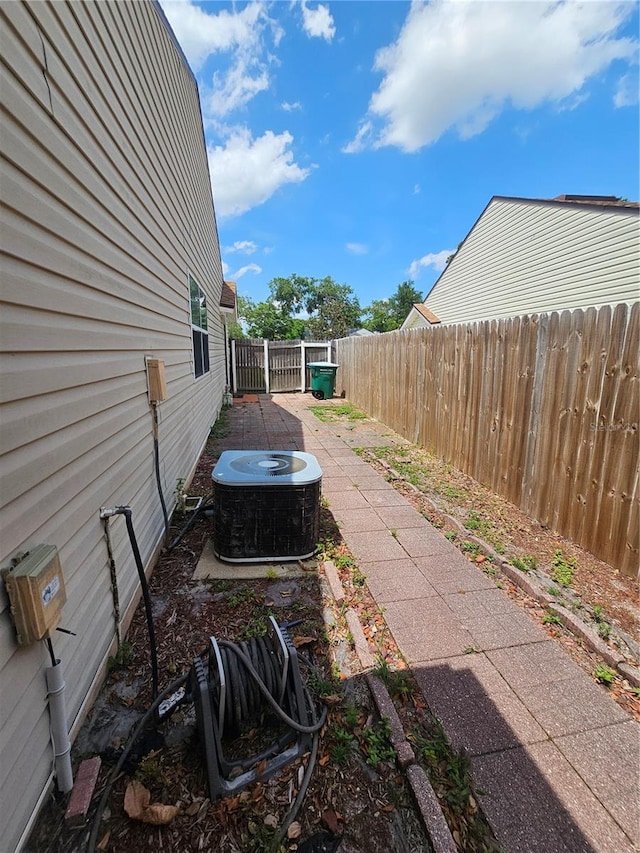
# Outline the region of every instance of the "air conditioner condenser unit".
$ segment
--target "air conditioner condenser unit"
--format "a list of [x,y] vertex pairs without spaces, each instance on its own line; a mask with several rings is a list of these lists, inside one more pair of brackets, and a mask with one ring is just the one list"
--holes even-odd
[[212,473],[213,487],[213,545],[216,556],[227,562],[251,562],[282,561],[304,559],[313,555],[318,539],[322,471],[314,455],[298,451],[242,450],[244,451],[223,451]]

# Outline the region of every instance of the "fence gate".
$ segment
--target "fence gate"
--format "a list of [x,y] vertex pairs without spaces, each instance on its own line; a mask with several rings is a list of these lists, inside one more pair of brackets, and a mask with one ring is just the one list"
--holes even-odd
[[293,391],[306,391],[310,386],[310,375],[308,364],[315,361],[331,361],[332,342],[310,342],[297,340],[277,341],[270,341],[263,339],[240,339],[231,341],[231,359],[233,392],[256,392],[271,393]]

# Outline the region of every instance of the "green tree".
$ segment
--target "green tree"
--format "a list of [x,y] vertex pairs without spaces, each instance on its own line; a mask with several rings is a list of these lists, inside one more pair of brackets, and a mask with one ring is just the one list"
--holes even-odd
[[238,314],[246,327],[247,335],[254,338],[266,338],[270,340],[286,340],[304,337],[305,322],[298,318],[294,318],[278,304],[271,300],[255,303],[250,298],[244,297],[239,297]]
[[315,339],[329,339],[347,336],[349,328],[358,327],[362,313],[358,300],[350,286],[337,283],[329,276],[319,279],[293,274],[286,278],[282,277],[274,278],[270,283],[270,301],[280,307],[282,311],[291,314],[307,312],[306,328],[309,336]]
[[422,293],[415,288],[413,281],[407,280],[398,285],[395,292],[389,299],[375,300],[366,308],[367,319],[363,325],[371,331],[384,332],[399,328],[407,317],[414,303],[419,303],[423,301]]
[[381,300],[373,300],[371,304],[365,310],[366,319],[363,323],[363,327],[373,332],[386,332],[397,328],[389,299],[383,299]]

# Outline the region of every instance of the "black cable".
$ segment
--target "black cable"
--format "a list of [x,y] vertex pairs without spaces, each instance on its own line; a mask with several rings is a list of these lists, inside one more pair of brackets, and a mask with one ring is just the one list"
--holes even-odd
[[47,635],[46,640],[51,660],[52,666],[54,667],[58,665],[58,660],[56,659],[51,638]]
[[182,675],[156,696],[151,705],[139,721],[131,735],[117,763],[110,773],[104,790],[93,818],[93,824],[87,847],[87,853],[95,853],[97,838],[99,832],[101,819],[114,783],[129,756],[131,750],[152,716],[156,711],[162,701],[175,692],[187,681],[189,673]]
[[166,553],[170,553],[182,540],[193,527],[202,514],[212,509],[213,505],[212,501],[204,501],[197,509],[190,513],[190,517],[181,529],[177,535],[171,542],[166,549]]
[[168,541],[170,524],[166,505],[163,493],[160,473],[159,460],[158,423],[157,404],[152,403],[153,419],[154,464],[157,487],[163,514],[164,524],[165,530],[164,541],[165,547]]
[[152,679],[152,697],[154,701],[158,694],[159,681],[158,674],[157,649],[151,602],[148,585],[132,522],[132,512],[130,507],[118,507],[118,514],[124,515],[130,542],[141,585],[149,636]]

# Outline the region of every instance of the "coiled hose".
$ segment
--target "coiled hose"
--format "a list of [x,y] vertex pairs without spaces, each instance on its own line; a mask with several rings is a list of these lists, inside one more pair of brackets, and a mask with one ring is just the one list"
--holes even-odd
[[[249,641],[238,644],[222,640],[218,644],[226,673],[230,673],[228,680],[232,698],[226,705],[225,724],[235,727],[251,713],[258,710],[259,696],[264,698],[278,717],[288,726],[299,732],[312,734],[312,748],[308,764],[296,798],[272,842],[272,849],[276,849],[284,838],[303,802],[317,758],[319,733],[327,718],[327,707],[323,707],[318,718],[313,700],[304,684],[303,690],[312,720],[311,725],[303,725],[288,715],[280,706],[274,696],[279,684],[278,663],[271,651],[265,638],[253,638]],[[114,783],[123,767],[135,743],[162,702],[177,691],[190,678],[187,672],[168,686],[156,697],[133,731],[117,763],[109,775],[95,814],[87,848],[88,853],[95,853],[101,819]],[[263,672],[264,678],[258,673],[258,666]],[[236,666],[236,658],[242,665]]]

